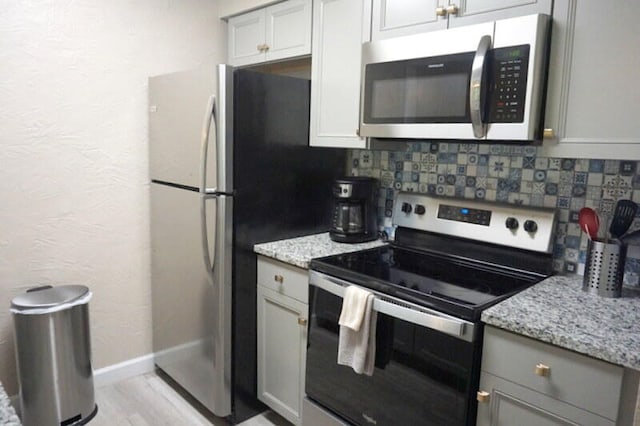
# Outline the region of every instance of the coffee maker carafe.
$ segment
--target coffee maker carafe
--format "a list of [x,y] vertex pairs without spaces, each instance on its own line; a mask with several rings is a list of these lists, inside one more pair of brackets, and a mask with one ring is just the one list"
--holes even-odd
[[374,240],[378,237],[377,214],[378,180],[368,177],[346,177],[333,182],[333,206],[332,225],[330,231],[330,237],[333,241],[349,243],[359,243]]

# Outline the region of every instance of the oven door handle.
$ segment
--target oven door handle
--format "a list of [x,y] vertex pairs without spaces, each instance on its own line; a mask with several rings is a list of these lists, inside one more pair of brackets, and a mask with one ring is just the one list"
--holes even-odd
[[[466,329],[468,325],[474,325],[467,321],[453,317],[425,308],[417,306],[413,306],[408,302],[396,298],[392,298],[381,293],[372,290],[368,288],[363,288],[375,295],[373,309],[381,313],[409,322],[451,335],[466,340],[473,336],[473,332],[469,337]],[[311,270],[309,273],[310,284],[329,292],[338,297],[343,298],[347,286],[353,285],[345,281]]]

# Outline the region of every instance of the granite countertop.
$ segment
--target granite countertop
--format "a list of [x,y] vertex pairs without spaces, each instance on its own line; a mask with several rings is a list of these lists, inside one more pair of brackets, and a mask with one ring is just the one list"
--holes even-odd
[[352,252],[384,245],[386,243],[380,240],[363,243],[354,243],[356,244],[334,242],[329,237],[329,233],[323,233],[312,235],[254,245],[254,251],[259,254],[269,257],[303,268],[308,269],[311,259],[337,254]]
[[0,425],[13,426],[20,426],[21,422],[11,404],[10,400],[3,387],[0,383]]
[[561,347],[629,368],[640,370],[640,291],[624,288],[621,298],[606,298],[582,292],[582,276],[553,276],[530,288],[482,312],[482,322]]
[[[482,321],[491,325],[596,358],[640,371],[640,292],[625,288],[621,298],[605,298],[582,291],[582,276],[553,276],[530,288],[482,312]],[[311,259],[381,246],[386,243],[379,240],[358,244],[338,243],[330,240],[328,233],[313,235],[259,244],[253,246],[256,253],[307,269]]]

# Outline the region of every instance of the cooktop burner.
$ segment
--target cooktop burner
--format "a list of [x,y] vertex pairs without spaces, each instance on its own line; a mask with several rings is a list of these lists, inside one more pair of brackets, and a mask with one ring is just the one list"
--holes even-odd
[[392,246],[385,246],[367,250],[311,260],[311,268],[365,287],[371,288],[418,304],[436,309],[471,320],[476,320],[483,309],[539,281],[539,276],[518,273],[464,261]]

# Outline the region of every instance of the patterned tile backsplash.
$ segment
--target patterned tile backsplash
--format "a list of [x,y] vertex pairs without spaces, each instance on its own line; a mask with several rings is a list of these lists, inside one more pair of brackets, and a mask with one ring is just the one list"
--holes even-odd
[[[554,249],[554,267],[557,272],[583,275],[588,238],[580,229],[578,222],[578,211],[584,207],[594,208],[600,216],[602,238],[617,199],[629,199],[640,203],[640,161],[552,158],[543,156],[536,146],[428,142],[399,143],[399,151],[371,150],[350,150],[350,171],[352,175],[378,177],[381,187],[379,205],[380,226],[392,234],[391,214],[396,191],[412,191],[452,197],[556,208],[559,212],[559,221]],[[625,269],[624,285],[640,287],[640,247],[629,246]],[[640,228],[640,218],[636,217],[630,230]]]

